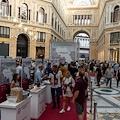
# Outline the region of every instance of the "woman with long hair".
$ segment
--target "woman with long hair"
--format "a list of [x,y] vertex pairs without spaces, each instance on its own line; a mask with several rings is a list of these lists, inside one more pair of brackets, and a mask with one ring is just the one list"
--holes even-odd
[[70,111],[71,109],[71,99],[73,95],[72,93],[72,89],[75,85],[75,81],[74,80],[71,76],[70,72],[68,71],[67,70],[64,78],[63,79],[63,83],[62,81],[63,85],[63,109],[59,112],[60,114],[65,112],[66,100],[68,97],[68,106],[67,111]]
[[11,83],[10,88],[11,89],[15,87],[20,87],[19,78],[20,78],[19,74],[15,73],[13,76],[13,79]]

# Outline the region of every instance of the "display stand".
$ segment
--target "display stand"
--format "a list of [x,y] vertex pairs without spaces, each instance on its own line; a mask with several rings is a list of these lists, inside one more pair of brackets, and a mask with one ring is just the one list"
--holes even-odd
[[46,85],[46,103],[49,104],[52,102],[52,98],[51,89],[51,85],[49,81],[50,80],[45,80],[44,82]]
[[30,104],[31,96],[28,97],[28,98],[24,100],[19,103],[9,103],[9,101],[8,100],[0,104],[1,112],[1,120],[30,120]]
[[32,94],[31,103],[31,109],[32,107],[31,112],[31,118],[33,119],[37,119],[42,115],[45,110],[45,98],[46,94],[45,96],[46,92],[46,86],[42,86],[39,88],[36,87],[30,91],[31,96]]

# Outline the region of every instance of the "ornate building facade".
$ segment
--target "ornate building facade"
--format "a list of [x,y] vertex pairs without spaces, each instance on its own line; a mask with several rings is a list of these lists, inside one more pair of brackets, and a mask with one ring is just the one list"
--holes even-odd
[[120,24],[120,0],[84,0],[86,1],[80,0],[0,0],[0,55],[12,56],[14,58],[17,56],[28,57],[32,57],[33,59],[37,56],[38,57],[43,57],[49,60],[49,43],[51,39],[55,39],[57,41],[64,41],[74,40],[75,36],[79,33],[85,33],[89,35],[90,39],[90,59],[100,60],[103,61],[114,60],[118,63],[120,55],[119,49],[120,29],[119,23]]

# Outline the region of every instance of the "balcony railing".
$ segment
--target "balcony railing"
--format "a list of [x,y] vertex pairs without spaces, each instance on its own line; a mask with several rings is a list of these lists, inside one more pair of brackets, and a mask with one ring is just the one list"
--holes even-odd
[[34,21],[30,20],[29,20],[18,18],[8,16],[4,16],[0,15],[0,20],[4,21],[13,22],[17,22],[27,24],[40,26],[44,27],[42,26],[46,27],[50,27],[52,26],[46,23],[40,23],[36,21],[32,20]]

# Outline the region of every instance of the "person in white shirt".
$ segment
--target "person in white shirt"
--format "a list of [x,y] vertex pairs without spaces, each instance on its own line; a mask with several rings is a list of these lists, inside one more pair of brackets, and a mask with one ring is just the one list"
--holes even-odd
[[20,65],[20,62],[17,62],[16,65],[16,73],[19,74],[19,81],[21,87],[21,80],[22,68]]
[[56,90],[57,100],[58,109],[60,109],[60,96],[62,92],[61,86],[62,76],[62,72],[58,70],[58,66],[56,65],[55,64],[52,68],[53,72],[52,70],[52,73],[49,74],[49,78],[51,85],[51,91],[52,95],[53,105],[52,109],[56,108],[55,96],[55,92]]
[[70,72],[68,71],[67,70],[64,78],[63,79],[63,83],[62,81],[63,87],[63,109],[59,112],[60,114],[65,112],[66,100],[68,97],[68,106],[67,111],[70,111],[71,109],[71,99],[73,95],[72,93],[72,89],[75,85],[75,81],[74,80],[71,76]]
[[21,67],[19,62],[17,62],[16,65],[16,73],[18,73],[21,78],[22,68],[23,67]]

